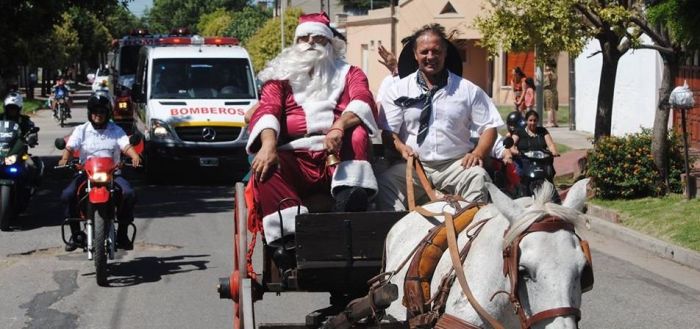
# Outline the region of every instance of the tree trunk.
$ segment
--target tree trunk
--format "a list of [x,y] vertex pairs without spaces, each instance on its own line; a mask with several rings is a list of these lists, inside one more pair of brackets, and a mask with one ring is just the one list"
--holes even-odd
[[651,150],[655,165],[659,173],[658,182],[662,188],[662,194],[668,193],[668,164],[669,164],[667,156],[668,146],[668,123],[670,112],[669,96],[674,87],[674,83],[678,73],[679,66],[678,57],[675,55],[665,54],[661,54],[664,64],[658,104],[655,113]]
[[603,58],[599,86],[597,108],[594,136],[595,141],[604,136],[610,136],[611,132],[612,115],[613,107],[613,101],[617,69],[621,55],[617,48],[618,38],[611,32],[598,37],[601,46],[601,50]]

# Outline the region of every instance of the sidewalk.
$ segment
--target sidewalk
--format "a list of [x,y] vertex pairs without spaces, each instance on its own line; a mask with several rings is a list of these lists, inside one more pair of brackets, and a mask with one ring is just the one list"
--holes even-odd
[[571,149],[563,154],[559,157],[554,159],[554,165],[557,177],[564,176],[573,176],[579,174],[581,169],[579,164],[579,160],[586,156],[587,151],[593,148],[591,141],[592,141],[593,135],[588,133],[577,131],[572,131],[567,127],[561,126],[554,128],[548,128],[549,131],[555,143],[565,145]]
[[[601,207],[589,205],[588,215],[592,217],[590,230],[610,238],[613,238],[647,251],[660,257],[665,258],[700,271],[700,253],[642,234],[618,224],[614,212]],[[579,160],[586,156],[587,151],[593,148],[591,142],[593,134],[577,131],[571,131],[568,127],[548,128],[548,129],[556,143],[568,146],[571,150],[554,159],[554,165],[558,177],[579,174]],[[700,164],[696,162],[696,168]]]

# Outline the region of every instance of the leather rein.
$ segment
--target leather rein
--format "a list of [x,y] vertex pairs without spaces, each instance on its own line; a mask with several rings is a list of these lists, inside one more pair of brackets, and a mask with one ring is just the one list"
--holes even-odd
[[503,273],[509,278],[511,290],[510,292],[500,291],[494,294],[504,293],[508,294],[510,303],[513,305],[515,313],[518,315],[522,329],[526,329],[531,328],[534,324],[544,320],[550,319],[562,316],[574,316],[577,323],[581,320],[581,312],[579,308],[573,307],[561,307],[549,309],[539,312],[531,316],[527,315],[524,310],[518,294],[520,249],[519,245],[521,241],[527,234],[535,232],[548,232],[550,233],[562,230],[568,231],[575,234],[574,225],[557,217],[552,216],[548,216],[533,223],[510,244],[503,251],[504,264]]
[[[581,318],[581,312],[579,308],[573,307],[562,307],[545,310],[529,316],[525,313],[518,295],[520,242],[527,234],[535,232],[555,232],[561,230],[566,230],[576,235],[582,243],[582,248],[587,260],[587,267],[591,264],[590,252],[586,241],[581,239],[575,232],[574,225],[555,216],[547,216],[533,223],[508,246],[503,250],[504,266],[504,275],[510,280],[511,292],[502,291],[496,292],[491,298],[500,293],[508,294],[510,302],[519,318],[522,329],[528,329],[538,322],[562,316],[574,316],[578,324]],[[495,329],[501,329],[505,327],[481,306],[473,295],[467,282],[462,263],[471,244],[481,230],[482,223],[477,231],[470,239],[465,252],[461,256],[457,243],[457,236],[452,215],[448,213],[443,213],[447,230],[448,249],[452,262],[454,274],[462,289],[463,294],[481,317]],[[432,202],[438,198],[420,162],[417,158],[408,161],[406,174],[409,210],[417,210],[424,215],[438,215],[426,213],[421,207],[416,207],[412,182],[412,174],[414,167],[421,184]],[[477,328],[476,326],[448,314],[443,314],[438,321],[436,328]],[[460,209],[456,199],[446,198],[448,202],[452,203],[455,209]]]

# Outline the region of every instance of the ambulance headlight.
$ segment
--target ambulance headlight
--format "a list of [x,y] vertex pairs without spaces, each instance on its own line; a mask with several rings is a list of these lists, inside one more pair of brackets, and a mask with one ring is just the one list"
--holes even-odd
[[166,123],[160,120],[154,119],[152,119],[151,122],[152,129],[152,133],[155,137],[162,138],[166,138],[170,136],[170,132],[168,127]]
[[153,131],[155,135],[159,137],[163,137],[167,136],[168,133],[166,128],[161,126],[157,126],[159,127],[155,127]]

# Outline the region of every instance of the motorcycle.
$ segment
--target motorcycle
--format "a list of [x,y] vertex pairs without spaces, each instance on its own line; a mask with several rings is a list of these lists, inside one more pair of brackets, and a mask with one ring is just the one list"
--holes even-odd
[[56,102],[56,109],[53,114],[54,117],[59,123],[62,129],[63,128],[67,119],[70,118],[70,113],[68,107],[68,95],[65,95],[62,90],[59,89],[56,93],[56,95],[54,98]]
[[[12,149],[22,140],[30,147],[37,146],[39,127],[32,127],[23,137],[18,123],[11,121],[0,121],[0,230],[5,231],[9,230],[11,222],[17,218],[27,207],[30,199],[34,192],[43,173],[43,162],[37,157],[33,157],[27,151],[26,147],[18,151]],[[35,166],[29,166],[27,162],[31,158]]]
[[[76,158],[72,163],[54,167],[56,169],[71,168],[80,174],[84,174],[88,177],[77,189],[77,199],[80,218],[67,218],[61,226],[61,232],[64,243],[68,244],[65,230],[65,226],[76,222],[84,224],[84,231],[87,235],[86,246],[83,250],[87,252],[88,260],[94,260],[96,279],[98,286],[107,286],[108,268],[108,260],[113,260],[117,250],[116,239],[116,229],[118,208],[121,203],[121,193],[118,189],[118,185],[114,183],[115,172],[123,166],[133,166],[127,162],[115,163],[111,157],[95,157],[87,159],[82,165]],[[55,142],[56,149],[63,150],[66,144],[65,139],[57,138]],[[140,144],[140,136],[132,136],[129,142],[133,145]],[[136,226],[131,222],[132,232],[129,240],[134,241],[136,233]]]
[[[525,152],[520,152],[520,181],[516,189],[516,197],[532,196],[534,192],[545,180],[554,183],[555,172],[553,162],[553,154],[548,150],[544,149],[542,150],[533,150]],[[503,142],[505,147],[509,149],[513,146],[513,139],[510,137],[506,137]],[[558,193],[555,198],[558,198]]]

